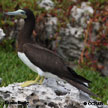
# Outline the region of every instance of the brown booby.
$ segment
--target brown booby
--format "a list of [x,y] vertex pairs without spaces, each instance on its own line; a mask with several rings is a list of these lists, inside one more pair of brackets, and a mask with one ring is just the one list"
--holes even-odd
[[[29,9],[21,9],[13,12],[7,12],[4,14],[9,15],[14,15],[23,16],[25,22],[24,26],[20,32],[17,40],[18,44],[18,55],[21,60],[32,70],[37,73],[38,73],[38,77],[33,81],[28,81],[21,85],[23,87],[28,86],[32,84],[34,84],[38,82],[42,83],[43,79],[43,77],[52,77],[58,80],[60,78],[66,81],[77,88],[90,95],[98,97],[96,95],[90,91],[85,83],[90,83],[90,81],[86,79],[74,72],[71,68],[66,65],[61,57],[50,50],[47,49],[38,45],[39,44],[34,43],[31,35],[32,35],[33,30],[35,26],[35,18],[33,12]],[[40,78],[41,76],[41,80]]]

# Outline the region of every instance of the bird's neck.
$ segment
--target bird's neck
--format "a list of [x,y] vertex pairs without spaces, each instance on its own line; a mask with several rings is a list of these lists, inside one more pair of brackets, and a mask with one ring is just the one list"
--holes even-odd
[[33,40],[32,33],[35,26],[35,19],[28,19],[30,20],[25,20],[25,23],[22,29],[19,34],[17,41],[18,45],[18,49],[19,51],[23,51],[23,45],[27,43],[33,43]]

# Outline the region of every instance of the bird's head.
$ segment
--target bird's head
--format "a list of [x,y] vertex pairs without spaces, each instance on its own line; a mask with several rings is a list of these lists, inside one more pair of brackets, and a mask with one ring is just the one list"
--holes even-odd
[[19,16],[25,19],[30,19],[34,17],[33,12],[29,9],[21,9],[11,12],[5,12],[6,15]]

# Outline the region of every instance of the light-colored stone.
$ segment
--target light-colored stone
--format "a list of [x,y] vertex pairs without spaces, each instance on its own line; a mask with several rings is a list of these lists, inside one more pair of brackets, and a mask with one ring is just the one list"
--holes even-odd
[[42,2],[38,3],[40,7],[45,8],[47,10],[52,9],[54,6],[54,2],[53,4],[52,0],[42,0],[40,1]]
[[[90,105],[91,106],[85,105],[84,107],[84,102],[94,101],[93,99],[88,96],[88,95],[84,93],[79,91],[79,90],[67,83],[62,81],[63,80],[57,81],[55,79],[49,78],[47,79],[45,79],[43,84],[41,85],[30,85],[32,86],[22,88],[20,85],[22,83],[17,83],[11,84],[6,87],[1,87],[0,90],[0,98],[1,96],[4,101],[12,102],[21,102],[19,103],[26,101],[24,102],[29,102],[28,104],[28,108],[36,108],[37,105],[38,107],[39,108],[74,108],[72,107],[79,108],[99,108],[95,105],[96,106]],[[9,107],[12,108],[12,107],[15,108],[19,105],[18,104],[12,105],[11,103]]]

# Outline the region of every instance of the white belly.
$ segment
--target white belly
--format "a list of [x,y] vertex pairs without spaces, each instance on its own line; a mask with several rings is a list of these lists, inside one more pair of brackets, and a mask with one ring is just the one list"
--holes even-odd
[[44,72],[38,67],[33,64],[27,57],[24,53],[18,52],[18,56],[24,63],[25,64],[32,70],[37,73],[41,76],[44,76]]

